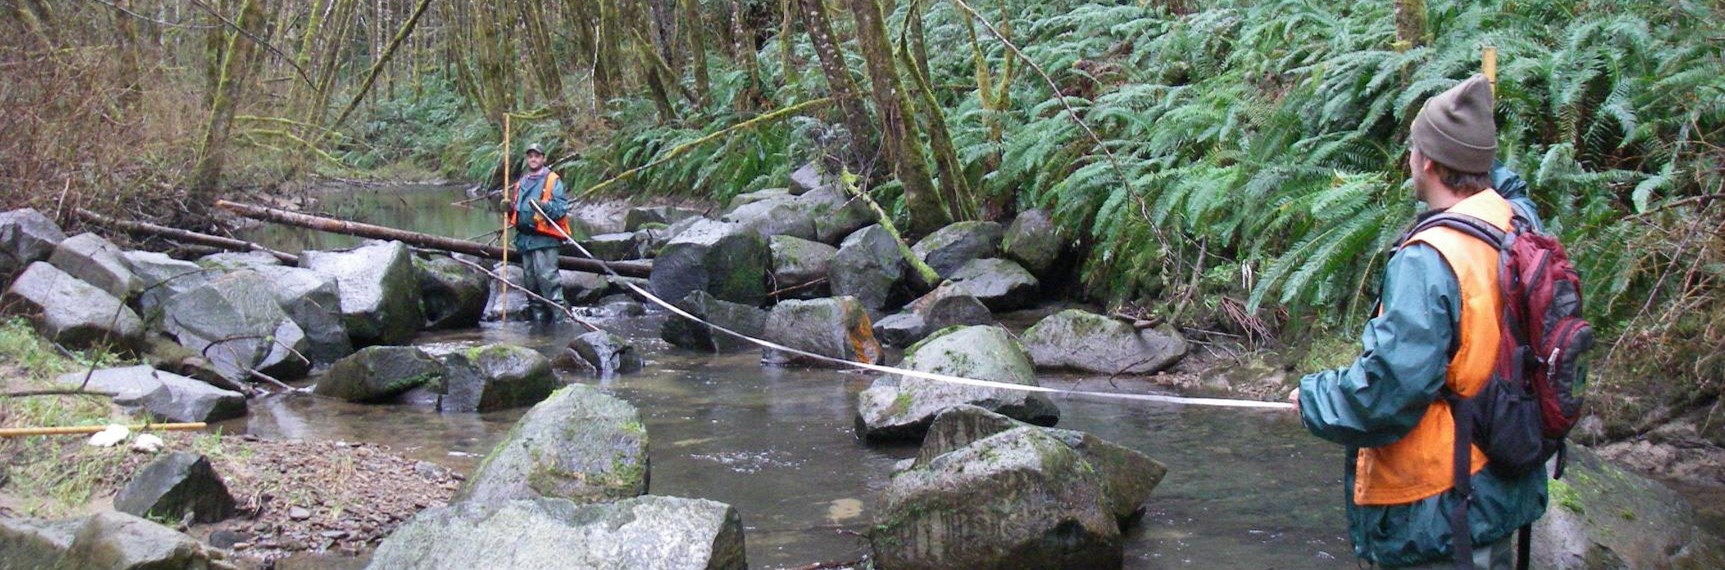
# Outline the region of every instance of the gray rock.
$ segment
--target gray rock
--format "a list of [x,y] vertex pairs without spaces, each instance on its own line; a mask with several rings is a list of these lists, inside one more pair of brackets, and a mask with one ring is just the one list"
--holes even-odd
[[189,514],[192,522],[210,523],[224,520],[234,515],[237,506],[223,481],[203,455],[189,452],[177,452],[163,455],[141,469],[114,497],[114,509],[133,515],[161,520],[180,521]]
[[446,412],[486,412],[532,405],[544,399],[554,391],[558,384],[548,359],[536,351],[521,346],[492,344],[455,352],[441,357],[444,368],[438,410]]
[[822,243],[789,236],[772,236],[770,244],[773,262],[773,289],[777,291],[791,290],[785,297],[805,299],[823,297],[831,287],[826,284],[812,284],[826,279],[830,263],[837,252],[836,248]]
[[1040,278],[1046,278],[1063,252],[1065,242],[1061,231],[1051,220],[1047,211],[1040,209],[1031,209],[1020,213],[1005,231],[1001,244],[1001,254],[1016,262]]
[[958,291],[975,297],[992,311],[1008,311],[1024,307],[1034,298],[1039,287],[1037,279],[1026,270],[1012,261],[1003,259],[979,259],[966,263],[950,276],[957,284]]
[[647,314],[644,304],[635,300],[628,295],[614,294],[602,298],[596,302],[590,312],[596,315],[611,318],[638,317]]
[[138,315],[116,298],[105,291],[76,278],[45,262],[34,262],[15,280],[5,293],[3,302],[16,313],[27,316],[40,335],[70,348],[86,348],[101,345],[129,348],[141,345],[145,328]]
[[282,261],[269,253],[255,252],[224,252],[207,255],[198,259],[197,263],[201,266],[220,271],[229,271],[243,269],[254,269],[261,266],[282,266]]
[[920,257],[943,279],[952,278],[959,268],[974,260],[995,257],[1004,231],[998,223],[982,221],[968,221],[955,223],[940,229],[918,241],[912,248],[913,252]]
[[317,394],[362,403],[385,402],[417,386],[439,383],[443,375],[443,365],[420,348],[411,346],[373,346],[361,350],[352,355],[335,362],[318,382],[313,391]]
[[[143,411],[163,421],[178,422],[212,422],[243,416],[247,412],[244,394],[218,388],[197,380],[176,374],[141,365],[96,370],[89,375],[87,389],[115,394],[114,403],[125,407]],[[55,380],[58,385],[68,387],[85,386],[85,372],[63,374]]]
[[425,510],[393,533],[378,548],[368,569],[490,569],[501,570],[554,568],[608,570],[741,570],[747,567],[742,520],[733,507],[708,500],[647,496],[601,505],[578,505],[567,500],[547,499],[510,502],[496,506],[461,504]]
[[654,294],[673,303],[694,290],[705,290],[718,299],[752,305],[760,305],[766,298],[766,283],[770,271],[771,255],[764,236],[739,225],[707,220],[701,220],[669,241],[654,261],[649,280]]
[[[870,440],[920,440],[936,416],[949,407],[969,404],[1040,426],[1051,426],[1058,422],[1060,411],[1043,393],[1022,390],[969,386],[899,375],[881,378],[859,395],[856,427],[860,437]],[[1004,383],[1038,386],[1033,367],[1023,348],[1002,328],[995,326],[969,326],[951,328],[938,332],[908,349],[901,367],[911,370]]]
[[122,300],[128,299],[141,289],[141,282],[128,267],[122,255],[122,250],[107,240],[93,233],[83,233],[60,241],[49,258],[49,263],[71,275],[93,285]]
[[[833,297],[806,301],[798,300],[786,301],[774,306],[768,316],[763,339],[791,348],[836,359],[874,364],[880,361],[882,352],[879,342],[874,338],[872,324],[864,307],[854,297]],[[834,364],[774,349],[763,349],[763,362],[775,365],[795,364],[830,367]]]
[[873,330],[876,339],[885,345],[903,347],[913,344],[928,334],[927,325],[921,316],[913,312],[908,312],[891,315],[874,322]]
[[589,332],[578,336],[569,343],[568,348],[600,376],[638,372],[643,366],[643,361],[632,345],[620,336],[602,330]]
[[140,251],[124,251],[121,256],[128,268],[139,279],[140,291],[137,304],[143,316],[152,320],[158,319],[163,305],[173,296],[195,289],[209,280],[212,271],[191,262],[174,259],[163,253]]
[[703,212],[694,209],[670,206],[658,206],[654,207],[639,207],[630,209],[625,216],[625,231],[635,232],[650,224],[659,224],[668,226],[684,219],[701,216]]
[[526,413],[477,468],[470,479],[457,493],[451,502],[497,503],[515,499],[560,498],[582,503],[602,503],[639,496],[647,492],[649,471],[648,434],[636,407],[582,384],[574,384],[558,391]]
[[885,308],[897,294],[906,265],[896,240],[878,225],[872,225],[847,236],[830,263],[828,277],[833,295],[855,297],[866,309],[877,310]]
[[198,541],[187,535],[137,516],[119,512],[105,511],[86,518],[75,534],[74,539],[60,565],[66,568],[96,568],[120,570],[194,569],[222,567]]
[[499,283],[493,278],[487,280],[490,288],[487,296],[486,305],[482,318],[486,321],[497,321],[507,318],[512,320],[526,318],[532,300],[522,290],[524,271],[519,265],[509,265],[501,267],[493,266],[493,272],[501,276],[510,286]]
[[594,302],[605,296],[610,289],[610,284],[604,275],[593,273],[565,270],[559,270],[559,277],[563,289],[565,302],[572,306],[586,305]]
[[277,265],[260,265],[251,269],[271,283],[271,289],[283,311],[304,331],[308,347],[301,352],[317,366],[324,366],[353,353],[354,347],[348,336],[341,308],[341,298],[338,282],[332,277],[302,268]]
[[815,232],[815,240],[826,244],[836,244],[854,232],[877,222],[876,215],[866,203],[858,199],[853,199],[836,187],[828,187],[813,190],[797,198],[798,203],[803,203],[814,218]]
[[0,561],[0,570],[34,570],[46,568],[56,568],[59,561],[71,547],[75,534],[84,521],[80,519],[70,519],[50,521],[46,520],[4,517],[0,517]]
[[[759,339],[765,329],[768,313],[756,307],[718,300],[703,291],[697,291],[672,304],[681,309],[712,324]],[[696,350],[714,352],[730,352],[755,347],[753,344],[714,330],[707,326],[676,315],[666,317],[661,329],[661,338],[675,346]]]
[[977,325],[989,324],[993,322],[992,314],[983,303],[974,297],[961,291],[954,283],[948,281],[906,306],[906,315],[913,315],[915,319],[907,318],[896,319],[892,325],[892,340],[882,339],[882,341],[895,346],[908,346],[937,331],[954,326]]
[[917,467],[896,474],[884,494],[870,538],[879,568],[910,569],[980,568],[1120,568],[1123,563],[1123,545],[1118,525],[1108,506],[1102,478],[1075,450],[1039,429],[1026,427],[1007,430],[978,440]]
[[1531,567],[1545,569],[1649,568],[1706,569],[1725,567],[1725,539],[1698,528],[1698,516],[1685,498],[1663,484],[1625,470],[1607,462],[1585,447],[1571,444],[1564,477],[1550,482],[1550,503],[1544,516],[1533,525]]
[[579,204],[572,208],[571,221],[574,237],[579,240],[591,235],[624,232],[627,212],[623,204],[618,202],[602,202],[598,203]]
[[635,233],[610,233],[594,235],[580,242],[596,259],[611,261],[630,259],[637,257],[637,242]]
[[240,270],[214,278],[194,289],[170,298],[163,308],[162,328],[182,345],[210,361],[217,372],[235,385],[251,379],[250,371],[255,370],[279,377],[296,377],[304,374],[310,366],[293,353],[303,353],[311,347],[302,328],[282,310],[273,282],[254,271]]
[[[1141,507],[1166,474],[1166,467],[1143,453],[1112,443],[1085,432],[1048,428],[1038,428],[1076,450],[1102,477],[1110,511],[1124,528],[1141,513]],[[1029,425],[975,406],[961,405],[948,408],[935,418],[911,467],[924,468],[941,456],[998,433]]]
[[489,288],[489,276],[453,258],[443,255],[435,255],[428,258],[413,257],[413,263],[417,272],[423,313],[426,320],[424,329],[446,329],[471,327],[477,324],[484,314]]
[[736,208],[721,218],[722,221],[735,223],[747,229],[755,231],[766,237],[783,235],[813,240],[816,236],[814,215],[805,204],[790,196],[784,196],[750,203]]
[[401,242],[372,242],[365,245],[342,251],[305,251],[300,256],[300,266],[334,277],[338,281],[345,324],[350,337],[356,345],[365,346],[376,344],[404,344],[411,339],[425,321],[419,298],[420,291],[410,252]]
[[62,230],[49,218],[31,207],[0,213],[0,277],[10,277],[34,262],[47,259],[66,237]]
[[1187,348],[1184,338],[1170,327],[1137,330],[1130,324],[1078,309],[1068,309],[1045,318],[1026,331],[1021,338],[1031,357],[1038,367],[1074,369],[1104,374],[1150,374],[1175,364],[1185,355]]
[[812,190],[836,186],[839,182],[836,176],[824,173],[818,163],[811,162],[805,164],[792,172],[789,178],[789,186],[788,191],[793,195],[803,195]]
[[735,195],[728,203],[726,208],[721,215],[728,216],[743,206],[763,201],[784,199],[790,197],[788,189],[782,188],[773,188]]

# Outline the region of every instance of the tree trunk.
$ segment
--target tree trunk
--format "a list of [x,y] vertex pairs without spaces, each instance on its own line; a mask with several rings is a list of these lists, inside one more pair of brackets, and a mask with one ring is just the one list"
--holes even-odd
[[563,64],[555,47],[554,34],[550,28],[554,23],[546,9],[545,4],[535,1],[520,4],[525,8],[524,21],[528,32],[524,37],[528,44],[528,59],[541,94],[547,106],[554,110],[554,115],[560,118],[564,115],[563,87],[561,81],[561,68]]
[[[836,39],[822,0],[798,0],[804,26],[809,34],[830,91],[839,108],[850,137],[850,154],[845,162],[868,178],[873,177],[869,170],[875,158],[876,148],[873,142],[874,128]],[[781,72],[788,77],[795,73],[787,68]]]
[[1396,39],[1395,47],[1399,51],[1404,51],[1421,46],[1425,43],[1427,22],[1427,9],[1425,0],[1396,0],[1395,5]]
[[908,112],[880,6],[875,0],[849,0],[857,29],[857,40],[863,54],[873,88],[873,98],[880,120],[884,153],[893,166],[895,174],[903,189],[907,213],[909,217],[908,232],[913,237],[924,236],[950,223],[951,219],[943,209],[929,173],[920,139]]
[[[222,51],[223,59],[218,65],[219,73],[211,98],[210,117],[192,179],[191,196],[194,202],[202,205],[215,196],[226,156],[228,136],[239,98],[249,78],[246,62],[252,50],[256,49],[255,43],[237,31],[227,31],[227,41]],[[257,0],[244,0],[236,25],[256,36],[263,26],[261,8]]]
[[959,160],[945,121],[944,113],[930,83],[930,74],[921,15],[921,2],[912,3],[908,13],[906,29],[901,33],[899,50],[900,58],[909,71],[915,88],[916,97],[908,100],[909,106],[917,111],[928,131],[930,147],[937,169],[942,200],[951,219],[973,219],[978,213],[962,164]]
[[711,83],[706,58],[704,21],[699,6],[699,0],[679,0],[683,13],[680,28],[689,51],[690,62],[693,70],[695,105],[697,109],[705,109],[708,104]]

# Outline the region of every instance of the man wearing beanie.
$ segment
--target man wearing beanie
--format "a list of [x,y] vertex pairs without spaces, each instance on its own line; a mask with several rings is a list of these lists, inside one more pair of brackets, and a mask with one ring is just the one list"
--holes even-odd
[[[1349,367],[1307,375],[1291,396],[1304,425],[1316,436],[1348,447],[1346,516],[1356,555],[1381,567],[1511,568],[1515,561],[1515,532],[1543,515],[1548,500],[1546,474],[1539,469],[1521,478],[1504,478],[1484,468],[1486,459],[1476,446],[1470,449],[1471,496],[1455,489],[1455,427],[1445,394],[1476,395],[1489,376],[1497,356],[1501,302],[1497,284],[1498,252],[1492,245],[1448,227],[1434,226],[1403,237],[1386,266],[1379,313],[1364,327],[1361,356]],[[1492,91],[1485,77],[1477,75],[1426,101],[1411,127],[1409,164],[1415,197],[1428,208],[1415,222],[1443,212],[1477,217],[1508,232],[1514,209],[1532,217],[1530,201],[1513,206],[1493,188],[1496,146]],[[1464,541],[1452,531],[1452,515],[1469,536]]]

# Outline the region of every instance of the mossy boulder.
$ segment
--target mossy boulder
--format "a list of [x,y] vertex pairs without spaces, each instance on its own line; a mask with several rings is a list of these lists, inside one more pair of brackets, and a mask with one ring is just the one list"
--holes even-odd
[[54,342],[73,348],[100,346],[135,348],[141,345],[145,331],[143,322],[134,311],[106,291],[72,276],[48,263],[39,261],[30,264],[6,290],[3,301],[14,314],[22,314],[31,321],[38,333]]
[[[872,323],[864,307],[853,297],[833,297],[820,299],[785,301],[773,307],[767,319],[762,339],[791,348],[835,359],[874,364],[880,362],[882,351],[879,342],[874,338]],[[775,349],[763,349],[763,362],[776,365],[837,366],[831,363]]]
[[381,344],[395,345],[404,344],[413,337],[425,322],[417,273],[412,265],[412,255],[404,243],[392,241],[370,243],[342,251],[305,251],[300,256],[300,266],[335,278],[338,282],[345,325],[352,340],[358,346]]
[[1725,567],[1725,539],[1698,528],[1696,512],[1683,496],[1660,483],[1611,464],[1583,446],[1571,445],[1563,478],[1549,482],[1550,502],[1544,516],[1533,525],[1532,567],[1558,570],[1616,568],[1708,569]]
[[567,499],[580,503],[602,503],[639,496],[647,492],[649,471],[648,434],[635,406],[582,384],[566,386],[532,408],[488,455],[451,502],[495,503],[520,499],[551,498]]
[[783,235],[812,240],[816,237],[815,226],[815,214],[807,204],[796,197],[787,195],[754,202],[737,207],[720,218],[722,221],[734,223],[767,237]]
[[420,348],[409,346],[373,346],[361,350],[334,363],[316,385],[314,393],[353,402],[370,403],[386,402],[407,391],[425,384],[438,384],[443,376],[443,364]]
[[253,270],[240,270],[216,277],[193,289],[168,299],[163,310],[161,328],[183,346],[209,360],[218,373],[233,384],[243,384],[252,380],[251,371],[260,371],[279,378],[304,376],[310,366],[299,357],[312,348],[304,329],[281,308],[276,283]]
[[879,225],[871,225],[851,234],[844,239],[829,266],[828,279],[833,295],[854,297],[868,310],[879,310],[885,308],[896,299],[902,299],[900,287],[906,265],[896,240]]
[[1182,335],[1170,327],[1136,329],[1133,325],[1105,316],[1077,309],[1067,309],[1043,319],[1026,331],[1021,338],[1033,361],[1041,368],[1072,369],[1105,374],[1149,374],[1168,368],[1186,355],[1187,345]]
[[162,455],[138,471],[126,485],[114,496],[114,509],[134,515],[178,522],[188,515],[193,522],[209,523],[224,520],[236,513],[236,502],[206,457],[201,454],[189,452],[176,452]]
[[220,562],[221,555],[208,550],[192,537],[146,519],[121,512],[105,511],[90,516],[79,526],[65,555],[54,568],[96,568],[120,570],[195,569],[229,567]]
[[433,330],[471,327],[479,323],[486,307],[490,277],[477,269],[446,255],[433,255],[424,258],[414,257],[413,262],[417,272],[421,296],[422,309],[426,320],[424,328]]
[[[1039,392],[1001,388],[971,386],[900,375],[879,378],[859,396],[856,428],[859,436],[869,440],[918,440],[923,438],[931,422],[945,409],[960,405],[973,405],[1039,426],[1051,426],[1058,422],[1060,412],[1048,397]],[[901,367],[912,370],[979,380],[1038,387],[1033,367],[1023,348],[1003,329],[997,326],[967,326],[950,328],[936,333],[908,349]]]
[[943,279],[950,278],[964,265],[974,260],[996,257],[1004,230],[998,223],[985,221],[967,221],[955,223],[940,229],[918,241],[911,249]]
[[[636,233],[631,232],[626,233],[611,233],[594,235],[580,242],[583,247],[597,259],[611,261],[630,259],[638,257],[638,245]],[[579,255],[578,250],[575,255]]]
[[810,162],[801,166],[790,174],[788,192],[794,195],[803,195],[813,190],[835,186],[839,183],[838,176],[826,173],[818,162]]
[[534,405],[548,397],[559,385],[548,359],[537,351],[524,347],[506,344],[490,344],[444,354],[439,360],[443,363],[438,410],[446,412],[486,412]]
[[45,260],[52,254],[58,244],[67,238],[60,227],[52,220],[33,208],[23,208],[0,213],[0,277],[10,278],[33,262]]
[[796,237],[780,235],[771,237],[770,244],[773,262],[773,287],[775,291],[788,291],[783,297],[806,299],[822,297],[830,290],[830,285],[824,282],[831,262],[838,250],[830,245]]
[[643,361],[632,345],[620,336],[601,330],[588,332],[578,336],[569,343],[567,347],[574,357],[584,364],[583,368],[587,369],[602,377],[636,372],[642,369]]
[[611,285],[604,275],[595,273],[566,270],[559,270],[559,279],[563,289],[564,301],[572,306],[586,305],[594,302],[605,296],[611,290]]
[[520,500],[494,505],[457,504],[422,511],[381,543],[367,568],[386,570],[405,568],[465,570],[537,570],[547,568],[606,570],[742,570],[747,568],[743,524],[737,511],[728,505],[704,499],[646,496],[600,505],[583,505],[560,499]]
[[630,209],[625,215],[625,231],[636,232],[650,225],[668,226],[682,220],[703,215],[701,210],[671,206],[655,206],[653,207],[639,207]]
[[797,198],[799,202],[804,203],[814,218],[815,241],[830,244],[836,244],[852,233],[876,222],[876,215],[868,205],[861,200],[846,195],[844,191],[833,185],[812,190]]
[[766,287],[771,265],[771,254],[765,238],[759,233],[739,225],[702,219],[670,240],[662,249],[654,262],[649,278],[654,293],[664,299],[675,302],[694,290],[703,290],[722,300],[757,306],[766,301]]
[[135,302],[141,316],[153,322],[159,321],[162,306],[173,296],[196,288],[209,280],[213,272],[192,262],[175,259],[163,253],[140,251],[124,251],[121,256],[128,268],[139,280],[140,292]]
[[[768,312],[754,306],[718,300],[703,291],[695,291],[675,303],[676,307],[710,323],[751,337],[760,338],[767,325]],[[676,315],[666,316],[661,329],[661,338],[672,345],[695,350],[711,352],[731,352],[754,347],[754,344],[715,330],[708,326]]]
[[1011,260],[990,258],[973,260],[964,264],[950,275],[957,291],[975,297],[992,311],[1009,311],[1025,307],[1034,299],[1041,283],[1028,271]]
[[1020,213],[1006,229],[1002,239],[1000,251],[1003,256],[1018,263],[1040,279],[1047,279],[1065,249],[1063,233],[1052,221],[1047,211],[1040,209],[1031,209]]
[[528,309],[534,301],[522,291],[524,280],[524,270],[518,265],[504,265],[499,264],[493,267],[493,272],[502,277],[501,283],[495,278],[487,279],[489,289],[481,319],[485,321],[526,318]]
[[1036,427],[1019,427],[984,437],[895,475],[884,494],[870,538],[877,568],[885,570],[967,568],[995,569],[1018,568],[1120,568],[1123,563],[1123,542],[1117,521],[1110,511],[1103,476],[1072,447]]

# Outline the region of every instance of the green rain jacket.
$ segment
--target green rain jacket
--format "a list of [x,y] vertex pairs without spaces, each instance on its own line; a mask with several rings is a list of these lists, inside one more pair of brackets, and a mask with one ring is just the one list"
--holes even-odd
[[[537,212],[529,202],[539,200],[549,169],[542,169],[542,174],[525,176],[520,179],[520,191],[516,194],[514,206],[517,216],[517,222],[513,243],[516,250],[524,252],[559,246],[564,241],[561,237],[542,234],[535,230],[533,220]],[[553,187],[550,202],[540,202],[540,207],[554,220],[564,217],[568,211],[568,199],[563,182],[560,178]]]
[[[1387,568],[1448,559],[1454,555],[1448,514],[1460,499],[1453,489],[1414,503],[1388,506],[1363,506],[1352,503],[1354,449],[1392,444],[1411,430],[1440,393],[1456,339],[1460,315],[1460,287],[1453,271],[1436,250],[1422,243],[1396,250],[1388,263],[1381,298],[1382,312],[1365,325],[1362,355],[1349,367],[1316,373],[1303,378],[1300,385],[1301,421],[1314,435],[1350,448],[1344,488],[1349,532],[1357,556]],[[1495,543],[1542,516],[1548,502],[1546,474],[1542,469],[1518,480],[1499,478],[1487,468],[1472,477],[1473,498],[1469,511],[1469,531],[1476,546]],[[1493,179],[1516,184],[1514,206],[1530,218],[1534,212],[1518,177],[1499,166]]]

